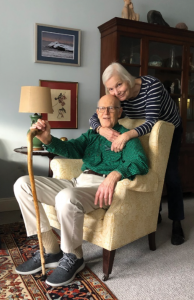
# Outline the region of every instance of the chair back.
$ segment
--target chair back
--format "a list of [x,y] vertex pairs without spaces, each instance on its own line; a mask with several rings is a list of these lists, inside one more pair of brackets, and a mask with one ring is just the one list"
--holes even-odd
[[[151,132],[143,136],[139,137],[143,147],[148,159],[149,164],[149,168],[155,171],[158,175],[159,181],[164,181],[165,173],[171,145],[172,137],[174,130],[174,125],[168,122],[162,121],[158,121],[153,127]],[[119,123],[128,129],[132,129],[144,123],[146,121],[143,119],[135,119],[125,118],[119,120]]]

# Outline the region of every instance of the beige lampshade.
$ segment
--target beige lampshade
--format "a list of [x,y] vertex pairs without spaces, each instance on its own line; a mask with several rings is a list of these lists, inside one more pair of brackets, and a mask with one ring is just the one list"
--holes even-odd
[[32,113],[53,113],[52,105],[51,94],[50,88],[46,87],[32,86],[22,86],[21,89],[20,101],[19,112]]

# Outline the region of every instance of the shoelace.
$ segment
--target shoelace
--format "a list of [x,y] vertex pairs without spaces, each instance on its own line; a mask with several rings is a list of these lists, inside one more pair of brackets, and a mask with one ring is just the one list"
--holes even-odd
[[[71,270],[73,264],[74,265],[75,265],[75,261],[67,255],[64,253],[63,257],[59,260],[59,265],[57,266],[67,271],[68,273],[70,267]],[[68,267],[69,265],[69,269]]]
[[[37,262],[41,260],[40,254],[40,250],[37,250],[36,252],[32,254],[32,257],[35,262]],[[44,257],[48,257],[49,254],[48,254],[44,252]]]

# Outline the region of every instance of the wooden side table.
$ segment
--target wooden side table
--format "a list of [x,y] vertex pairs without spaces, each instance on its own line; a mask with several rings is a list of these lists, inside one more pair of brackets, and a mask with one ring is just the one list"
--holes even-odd
[[[58,155],[51,153],[46,150],[41,150],[39,151],[33,151],[32,155],[35,156],[45,156],[49,158],[49,164],[48,177],[52,177],[53,175],[53,173],[50,167],[50,163],[52,159],[56,156]],[[17,148],[13,150],[18,153],[27,155],[28,154],[28,150],[27,147],[20,147],[22,148]]]

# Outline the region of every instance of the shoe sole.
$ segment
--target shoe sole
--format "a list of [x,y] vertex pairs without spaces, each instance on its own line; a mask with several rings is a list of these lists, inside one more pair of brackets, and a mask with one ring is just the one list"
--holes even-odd
[[78,273],[85,268],[85,263],[84,263],[79,267],[78,271],[77,269],[76,271],[72,277],[72,278],[64,282],[58,283],[53,283],[48,281],[50,280],[46,280],[46,284],[51,285],[49,286],[57,287],[66,285],[72,281],[75,277],[77,273]]
[[[42,266],[40,266],[40,267],[34,270],[25,272],[17,271],[19,270],[15,269],[16,273],[20,274],[21,275],[31,275],[36,273],[42,270]],[[45,268],[55,268],[57,267],[59,262],[55,262],[51,263],[45,264]]]

